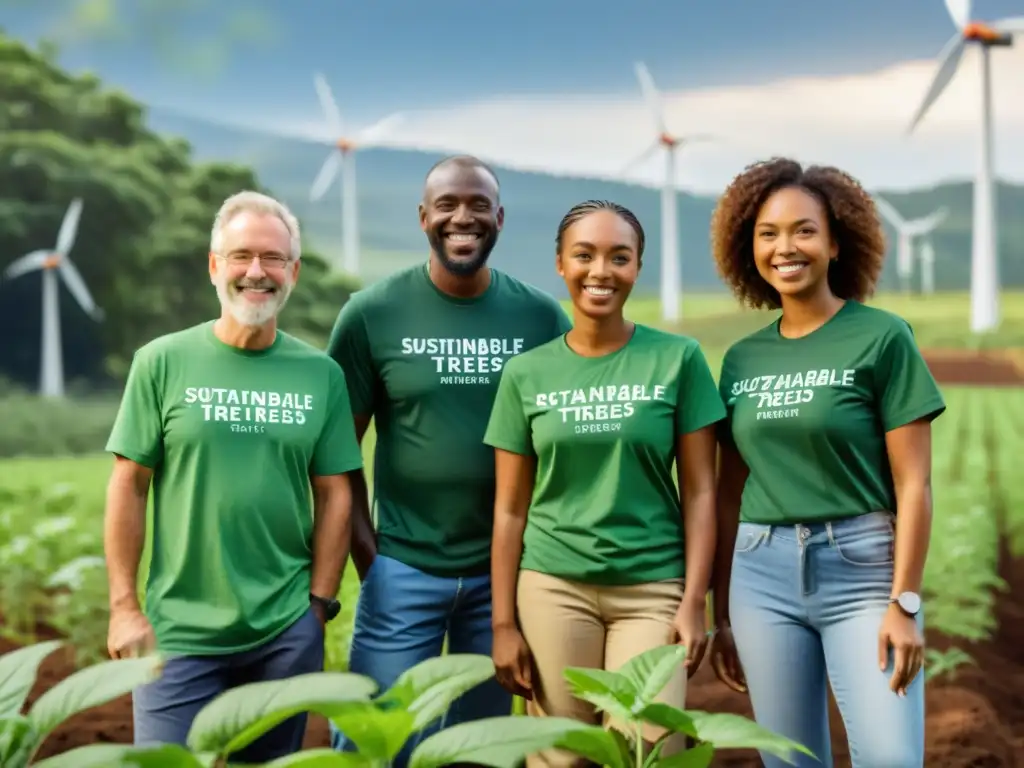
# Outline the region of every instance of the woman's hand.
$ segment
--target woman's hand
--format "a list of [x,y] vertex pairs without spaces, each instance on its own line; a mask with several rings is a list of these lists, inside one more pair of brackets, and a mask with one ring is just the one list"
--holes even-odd
[[719,680],[738,693],[747,693],[747,687],[745,677],[739,659],[731,629],[729,623],[722,623],[717,629],[711,645],[711,664]]
[[906,696],[906,690],[923,666],[924,648],[924,638],[914,618],[907,615],[895,604],[891,604],[886,612],[881,625],[878,638],[878,649],[880,670],[884,671],[887,666],[890,646],[893,651],[893,673],[890,679],[890,689],[901,696]]
[[688,669],[687,678],[692,677],[698,669],[706,652],[708,640],[708,634],[706,628],[706,605],[704,600],[697,601],[684,597],[679,606],[673,624],[675,637],[677,644],[683,645],[686,650],[684,665]]
[[528,700],[532,700],[532,658],[527,643],[516,626],[502,626],[494,629],[492,645],[492,657],[496,670],[496,677],[500,685],[512,694]]

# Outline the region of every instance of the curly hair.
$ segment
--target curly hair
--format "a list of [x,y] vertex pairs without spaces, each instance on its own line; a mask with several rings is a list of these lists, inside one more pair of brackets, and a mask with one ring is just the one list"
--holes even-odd
[[816,198],[826,210],[830,233],[838,248],[839,258],[829,266],[828,280],[832,293],[841,298],[862,301],[872,295],[882,269],[886,250],[886,241],[873,199],[852,176],[835,167],[815,165],[805,168],[790,158],[774,158],[748,166],[734,178],[718,201],[711,220],[712,251],[718,272],[742,303],[755,309],[781,307],[781,295],[759,274],[754,260],[753,247],[754,226],[761,207],[771,194],[783,188],[799,188]]

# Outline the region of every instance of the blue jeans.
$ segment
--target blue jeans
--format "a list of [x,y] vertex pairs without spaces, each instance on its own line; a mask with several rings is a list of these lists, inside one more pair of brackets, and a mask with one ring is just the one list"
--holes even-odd
[[[194,718],[205,705],[228,689],[248,683],[283,679],[302,674],[322,671],[324,662],[324,634],[316,615],[310,609],[286,630],[258,648],[238,653],[213,656],[177,656],[168,659],[159,678],[135,690],[133,696],[134,724],[134,741],[136,745],[178,744],[184,746]],[[231,757],[233,762],[263,763],[301,750],[308,717],[304,712],[280,724]]]
[[[832,766],[826,684],[830,684],[845,724],[854,768],[920,768],[924,763],[924,683],[922,670],[908,687],[905,699],[890,690],[892,650],[886,671],[878,669],[878,632],[888,607],[893,577],[894,517],[884,511],[841,521],[806,525],[772,526],[741,522],[734,553],[729,606],[737,650],[746,677],[756,720],[761,725],[807,746],[821,762],[798,754],[797,766]],[[760,755],[766,768],[780,768],[785,764],[767,754]],[[922,615],[918,613],[918,624],[923,633]]]
[[[492,647],[490,577],[446,578],[430,575],[389,557],[377,555],[362,583],[351,644],[349,668],[352,673],[365,675],[375,680],[383,693],[407,670],[421,662],[440,655],[446,634],[449,652],[491,655]],[[410,738],[392,764],[396,768],[405,768],[414,746],[440,728],[463,722],[512,713],[512,697],[492,678],[467,692],[454,702],[444,717]],[[331,724],[332,746],[338,751],[356,751],[356,747]]]

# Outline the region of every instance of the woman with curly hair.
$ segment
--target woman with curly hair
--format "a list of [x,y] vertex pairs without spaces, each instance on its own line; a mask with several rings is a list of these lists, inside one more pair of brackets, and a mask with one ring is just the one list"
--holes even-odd
[[[736,690],[749,690],[757,722],[810,748],[817,760],[801,756],[799,765],[832,765],[826,687],[830,683],[847,729],[853,766],[866,768],[923,766],[924,755],[923,620],[919,594],[930,534],[931,421],[945,410],[943,398],[916,345],[910,326],[902,318],[862,303],[872,294],[884,260],[885,243],[873,201],[855,180],[838,169],[775,159],[748,167],[725,191],[712,218],[712,244],[718,270],[742,303],[754,308],[782,309],[777,320],[733,344],[724,358],[719,384],[729,414],[720,433],[719,524],[713,592],[717,633],[710,656],[718,677]],[[761,754],[767,768],[783,764],[771,755]]]

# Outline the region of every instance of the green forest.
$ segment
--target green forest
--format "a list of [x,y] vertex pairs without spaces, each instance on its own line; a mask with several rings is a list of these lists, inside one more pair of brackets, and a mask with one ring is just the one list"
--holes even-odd
[[[145,108],[124,94],[109,88],[89,74],[74,76],[55,65],[55,51],[44,45],[37,51],[0,32],[0,272],[26,252],[53,246],[63,217],[72,198],[81,197],[84,205],[76,242],[70,256],[105,316],[99,324],[88,318],[63,286],[60,303],[65,375],[70,387],[118,389],[136,348],[157,336],[218,315],[218,302],[207,272],[207,256],[212,218],[224,198],[245,188],[271,193],[248,167],[239,164],[195,162],[188,142],[147,129]],[[41,277],[37,271],[0,284],[0,318],[6,330],[0,356],[0,377],[9,388],[35,390],[38,379],[41,314]],[[355,286],[349,278],[329,272],[323,259],[307,250],[299,282],[282,316],[282,328],[322,347],[335,317]]]

